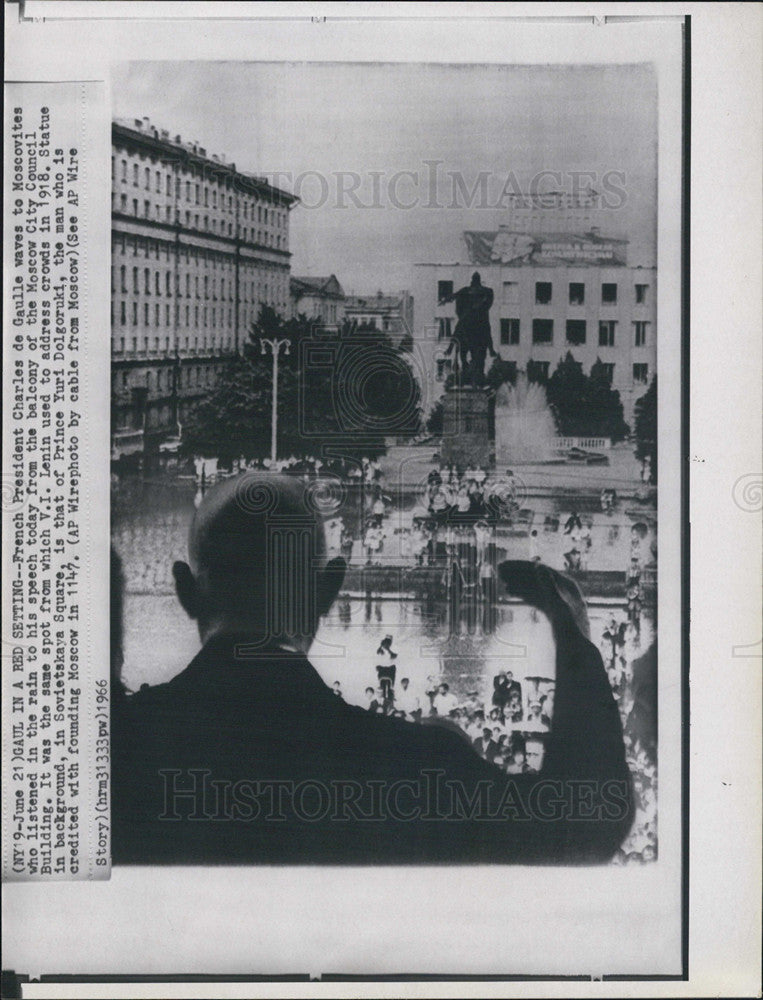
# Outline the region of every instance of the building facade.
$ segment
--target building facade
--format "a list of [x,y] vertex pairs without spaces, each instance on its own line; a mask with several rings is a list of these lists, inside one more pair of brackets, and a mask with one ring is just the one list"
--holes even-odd
[[359,326],[371,327],[395,335],[413,334],[413,297],[408,290],[388,295],[380,290],[374,295],[349,295],[346,301],[346,319],[356,322]]
[[289,211],[298,199],[257,176],[237,170],[235,164],[155,127],[146,118],[112,123],[112,258],[111,265],[112,459],[152,450],[165,438],[178,436],[191,408],[213,389],[223,364],[247,340],[263,302],[286,315],[289,305]]
[[568,350],[587,375],[598,358],[605,365],[613,387],[621,394],[625,419],[632,427],[635,401],[646,391],[656,367],[656,268],[627,264],[627,241],[604,236],[596,229],[585,233],[563,232],[530,233],[502,227],[496,232],[464,232],[464,263],[424,263],[416,265],[414,286],[416,343],[426,375],[425,398],[429,407],[442,395],[444,381],[452,368],[454,354],[445,354],[457,321],[453,302],[447,300],[478,271],[483,285],[493,288],[494,301],[490,314],[493,345],[501,358],[536,381],[549,377]]
[[344,322],[346,297],[342,287],[335,275],[325,277],[291,277],[290,284],[291,316],[295,317],[302,315],[312,320],[318,320],[327,329],[338,328]]

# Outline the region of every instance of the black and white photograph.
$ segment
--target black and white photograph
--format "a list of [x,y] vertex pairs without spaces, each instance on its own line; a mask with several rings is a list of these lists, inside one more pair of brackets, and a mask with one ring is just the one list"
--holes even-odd
[[112,92],[111,421],[114,716],[113,859],[118,863],[425,863],[650,864],[658,858],[657,619],[658,568],[657,345],[662,333],[657,307],[657,86],[652,65],[484,66],[135,62],[116,68]]
[[26,0],[5,9],[3,540],[3,996],[630,996],[759,995],[760,867],[760,135],[760,10],[749,4],[409,4],[103,3]]

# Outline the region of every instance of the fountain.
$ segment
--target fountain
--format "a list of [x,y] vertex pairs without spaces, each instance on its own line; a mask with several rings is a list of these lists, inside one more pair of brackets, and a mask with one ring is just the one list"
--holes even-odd
[[497,465],[540,463],[554,461],[556,457],[555,441],[557,432],[553,415],[547,402],[545,388],[540,384],[528,382],[526,371],[519,370],[514,387],[506,382],[498,389],[495,400],[495,452]]

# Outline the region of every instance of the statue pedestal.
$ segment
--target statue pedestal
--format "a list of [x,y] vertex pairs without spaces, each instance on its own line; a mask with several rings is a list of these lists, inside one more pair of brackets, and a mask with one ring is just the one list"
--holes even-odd
[[488,418],[488,399],[484,390],[470,386],[452,388],[445,393],[443,404],[443,432],[440,456],[442,465],[453,465],[462,469],[480,467],[488,467],[490,463],[490,448]]

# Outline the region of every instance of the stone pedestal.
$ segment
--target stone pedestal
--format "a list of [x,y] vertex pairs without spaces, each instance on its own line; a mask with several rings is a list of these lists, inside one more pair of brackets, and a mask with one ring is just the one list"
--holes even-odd
[[444,398],[442,447],[440,453],[442,466],[452,464],[462,469],[470,467],[487,467],[490,463],[490,447],[488,421],[488,399],[485,390],[469,386],[447,390]]

